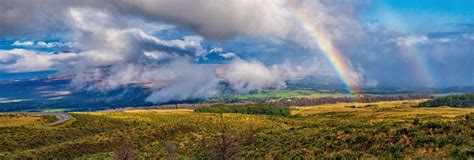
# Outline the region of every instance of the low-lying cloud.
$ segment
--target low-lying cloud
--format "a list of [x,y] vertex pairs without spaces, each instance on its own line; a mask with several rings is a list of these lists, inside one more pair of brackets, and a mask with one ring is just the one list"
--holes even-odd
[[260,62],[254,60],[250,61],[246,61],[239,59],[235,59],[228,65],[226,71],[223,76],[236,91],[243,93],[256,90],[267,89],[271,88],[276,89],[282,88],[286,86],[286,81],[291,80],[295,80],[302,79],[310,75],[315,73],[316,68],[312,67],[302,66],[297,66],[289,64],[280,64],[276,65],[266,66]]

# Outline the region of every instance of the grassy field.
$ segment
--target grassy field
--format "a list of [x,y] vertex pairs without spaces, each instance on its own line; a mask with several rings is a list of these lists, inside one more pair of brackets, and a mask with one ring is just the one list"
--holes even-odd
[[414,108],[410,107],[420,101],[400,101],[396,102],[382,102],[366,104],[360,103],[345,103],[317,106],[291,108],[291,116],[237,114],[233,113],[197,113],[190,110],[128,110],[120,112],[108,112],[72,113],[76,120],[69,124],[59,127],[23,126],[0,126],[0,157],[13,158],[33,157],[88,158],[113,158],[131,156],[142,159],[159,158],[169,158],[190,159],[197,158],[220,159],[244,157],[269,158],[281,158],[285,159],[303,157],[330,158],[374,158],[378,157],[393,158],[458,158],[462,159],[474,157],[474,109],[465,109],[444,107],[438,108]]
[[423,101],[424,100],[411,100],[409,101],[398,101],[386,102],[364,103],[346,103],[328,104],[316,106],[295,107],[291,107],[291,114],[296,115],[304,115],[304,116],[321,114],[335,112],[358,113],[356,114],[369,116],[370,115],[378,115],[379,119],[384,119],[391,118],[400,119],[412,118],[420,116],[436,116],[443,119],[450,119],[466,114],[473,113],[474,109],[468,108],[439,107],[435,108],[415,108],[411,107]]
[[0,114],[0,127],[13,127],[32,126],[39,126],[48,124],[55,121],[57,119],[54,117],[46,116],[44,117],[34,116],[23,114]]

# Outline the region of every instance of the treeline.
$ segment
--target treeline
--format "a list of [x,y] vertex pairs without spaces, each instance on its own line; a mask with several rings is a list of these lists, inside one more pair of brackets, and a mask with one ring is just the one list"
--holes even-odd
[[346,97],[335,97],[313,98],[300,98],[284,99],[280,100],[277,102],[277,106],[282,106],[286,107],[293,106],[309,106],[325,104],[340,103],[349,103],[353,102],[368,103],[383,101],[401,101],[406,100],[427,99],[431,99],[436,98],[432,95],[424,94],[409,94],[407,95],[395,95],[373,96],[368,96]]
[[453,95],[439,98],[420,103],[418,107],[437,107],[441,106],[460,107],[464,107],[469,108],[474,107],[474,94],[470,93],[472,94],[457,95]]
[[215,113],[236,113],[245,114],[266,115],[276,115],[289,116],[290,114],[289,108],[283,107],[279,107],[274,105],[268,104],[257,104],[235,105],[230,105],[218,104],[216,105],[208,106],[204,106],[198,107],[194,109],[194,112]]

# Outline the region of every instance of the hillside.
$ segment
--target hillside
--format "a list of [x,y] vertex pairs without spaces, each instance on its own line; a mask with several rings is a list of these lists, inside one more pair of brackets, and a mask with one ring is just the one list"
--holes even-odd
[[474,94],[464,94],[462,95],[452,95],[435,99],[420,103],[419,107],[433,107],[446,106],[455,107],[470,108],[474,108]]
[[318,158],[374,158],[378,157],[391,158],[448,158],[452,157],[467,158],[474,156],[474,109],[451,108],[447,107],[435,108],[411,108],[421,101],[396,101],[394,102],[360,103],[342,103],[290,108],[291,115],[255,115],[228,113],[198,113],[191,110],[131,110],[108,112],[83,112],[71,113],[75,119],[68,124],[56,127],[46,127],[40,124],[13,126],[0,126],[0,157],[9,158],[39,157],[48,158],[91,158],[95,159],[133,157],[140,159],[167,158],[190,159],[196,158],[223,159],[242,157],[271,158],[284,158],[282,159],[309,157]]

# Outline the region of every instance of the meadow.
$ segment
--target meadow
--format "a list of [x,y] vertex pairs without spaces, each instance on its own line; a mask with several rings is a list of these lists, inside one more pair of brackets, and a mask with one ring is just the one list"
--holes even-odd
[[23,114],[0,114],[0,127],[10,127],[29,126],[39,126],[48,124],[53,122],[57,120],[57,118],[52,116],[34,116]]
[[64,125],[53,127],[46,127],[40,123],[25,124],[0,127],[0,158],[22,158],[31,157],[72,159],[73,158],[85,158],[102,159],[132,157],[140,159],[155,158],[184,159],[194,159],[271,158],[275,159],[304,158],[426,158],[430,159],[447,158],[468,159],[474,157],[474,109],[445,107],[429,108],[414,108],[420,101],[403,101],[368,103],[342,103],[300,107],[289,107],[290,115],[272,115],[228,113],[207,113],[184,109],[178,110],[136,110],[72,113],[74,120]]

